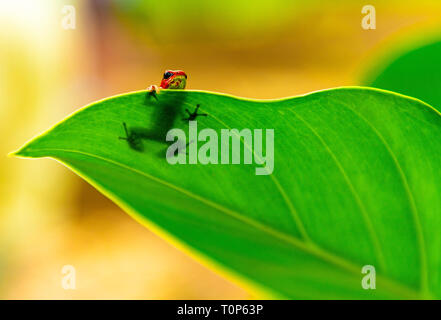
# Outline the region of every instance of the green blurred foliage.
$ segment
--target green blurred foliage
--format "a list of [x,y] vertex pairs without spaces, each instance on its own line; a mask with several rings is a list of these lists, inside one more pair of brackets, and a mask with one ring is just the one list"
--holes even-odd
[[424,101],[441,111],[441,41],[437,41],[420,47],[414,48],[399,55],[385,66],[377,67],[370,71],[369,79],[364,81],[364,84],[374,87],[393,91],[414,97]]
[[[294,17],[300,13],[299,9],[313,5],[318,1],[274,0],[244,1],[231,0],[211,1],[189,0],[185,1],[179,0],[160,1],[154,0],[146,1],[132,0],[116,0],[115,9],[120,10],[136,28],[148,33],[160,42],[175,41],[181,42],[210,41],[217,41],[223,39],[239,39],[245,36],[253,35],[257,37],[269,35],[286,27]],[[209,34],[209,39],[205,36]]]

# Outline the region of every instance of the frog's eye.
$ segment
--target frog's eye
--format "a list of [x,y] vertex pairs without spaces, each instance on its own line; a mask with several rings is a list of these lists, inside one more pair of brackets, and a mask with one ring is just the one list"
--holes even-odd
[[166,73],[165,71],[163,78],[166,79],[170,78],[173,74],[172,72],[168,71]]

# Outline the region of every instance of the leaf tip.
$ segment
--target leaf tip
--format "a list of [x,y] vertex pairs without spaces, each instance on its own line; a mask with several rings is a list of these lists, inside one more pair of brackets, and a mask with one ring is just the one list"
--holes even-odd
[[14,151],[9,152],[7,155],[7,157],[16,158],[27,158],[32,157],[29,153],[29,151],[28,144],[25,145]]
[[19,149],[8,153],[7,156],[8,157],[12,158],[19,157],[26,157],[24,153],[23,154],[23,149]]

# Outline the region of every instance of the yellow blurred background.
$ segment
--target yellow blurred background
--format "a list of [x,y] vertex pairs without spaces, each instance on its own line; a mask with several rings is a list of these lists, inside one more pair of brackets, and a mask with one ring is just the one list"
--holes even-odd
[[[143,89],[152,84],[159,84],[164,69],[184,69],[189,76],[188,88],[217,91],[253,98],[275,98],[301,94],[330,87],[359,84],[359,72],[376,50],[396,38],[415,34],[423,36],[430,30],[441,29],[441,0],[384,1],[262,0],[256,1],[226,0],[218,1],[196,0],[141,0],[100,1],[0,0],[0,299],[244,299],[256,297],[173,247],[134,221],[120,209],[66,168],[51,160],[24,160],[7,157],[8,153],[16,149],[33,136],[54,124],[78,108],[95,100],[124,92]],[[362,7],[367,4],[375,5],[377,15],[377,30],[362,30]],[[76,270],[76,290],[64,290],[61,284],[63,265],[73,265]],[[75,29],[66,29],[62,27],[67,15],[64,5],[71,5],[75,10]]]

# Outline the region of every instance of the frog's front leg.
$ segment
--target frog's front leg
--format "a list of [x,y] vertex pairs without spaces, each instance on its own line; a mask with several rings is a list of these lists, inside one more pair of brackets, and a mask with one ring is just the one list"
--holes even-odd
[[157,100],[158,100],[157,95],[159,93],[160,89],[157,85],[150,85],[147,89],[147,96],[149,97],[153,97]]

